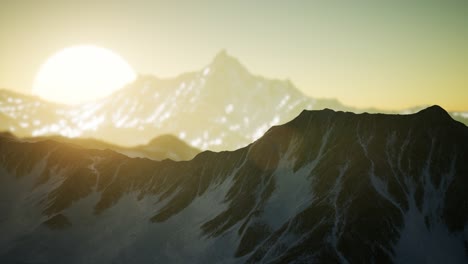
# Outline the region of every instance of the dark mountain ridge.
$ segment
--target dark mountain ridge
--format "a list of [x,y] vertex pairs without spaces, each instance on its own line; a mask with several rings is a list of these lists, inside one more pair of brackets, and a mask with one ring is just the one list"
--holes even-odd
[[52,141],[29,143],[10,136],[0,136],[0,191],[2,218],[0,222],[0,261],[37,263],[41,260],[59,263],[148,262],[237,263],[337,263],[418,263],[431,262],[466,263],[468,253],[468,127],[453,120],[441,107],[433,106],[416,114],[406,115],[356,114],[330,110],[304,111],[297,117],[284,125],[273,127],[258,140],[248,146],[235,151],[212,152],[206,151],[197,155],[193,160],[177,162],[167,160],[159,162],[138,158],[129,158],[111,151],[88,150]]

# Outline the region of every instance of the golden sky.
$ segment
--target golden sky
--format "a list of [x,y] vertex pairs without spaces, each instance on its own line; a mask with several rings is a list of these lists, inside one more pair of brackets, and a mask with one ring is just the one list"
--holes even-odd
[[0,4],[0,86],[29,94],[35,76],[41,64],[55,52],[72,45],[91,44],[110,49],[122,56],[137,72],[162,77],[171,77],[187,71],[197,70],[208,64],[218,51],[225,49],[240,60],[251,72],[270,78],[289,79],[306,94],[315,97],[337,98],[345,104],[361,107],[376,107],[386,109],[401,109],[409,106],[438,104],[449,110],[468,110],[468,1],[358,1],[290,1],[260,0],[218,1],[214,0],[184,1],[46,1],[2,0]]

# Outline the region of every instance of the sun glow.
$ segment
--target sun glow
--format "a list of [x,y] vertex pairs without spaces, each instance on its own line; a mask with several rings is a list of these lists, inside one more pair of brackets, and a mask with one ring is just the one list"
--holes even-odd
[[135,73],[128,63],[118,55],[110,50],[90,45],[80,45],[66,48],[53,55],[42,65],[37,74],[33,86],[33,94],[37,95],[47,100],[69,104],[77,104],[93,100],[104,97],[121,88],[126,84],[132,82],[136,77]]

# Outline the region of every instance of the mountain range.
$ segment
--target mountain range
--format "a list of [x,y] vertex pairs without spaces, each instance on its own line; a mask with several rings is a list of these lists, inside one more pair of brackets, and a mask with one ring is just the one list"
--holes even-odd
[[184,160],[189,160],[196,156],[201,151],[190,146],[178,138],[172,135],[163,135],[155,138],[145,145],[141,145],[130,147],[125,147],[90,138],[71,138],[60,136],[50,136],[23,138],[24,141],[31,142],[50,140],[67,143],[86,149],[112,150],[116,152],[120,153],[129,157],[133,157],[148,158],[154,160],[160,160],[169,159],[177,161]]
[[359,114],[329,110],[303,111],[291,121],[271,128],[256,141],[238,150],[218,152],[204,151],[190,161],[154,160],[128,157],[110,150],[86,149],[67,142],[61,142],[50,139],[31,141],[4,132],[0,137],[0,263],[281,263],[468,263],[468,127],[453,120],[447,112],[436,105],[410,115]]
[[[155,137],[168,134],[174,135],[197,149],[218,151],[227,150],[234,150],[247,145],[260,137],[272,126],[290,121],[305,109],[321,109],[326,108],[356,112],[381,112],[377,109],[358,109],[345,106],[333,99],[316,99],[304,95],[289,81],[267,79],[250,73],[238,60],[222,51],[214,59],[211,63],[199,71],[183,74],[173,79],[160,79],[153,76],[141,76],[131,84],[105,98],[92,102],[71,106],[57,104],[48,102],[35,97],[19,94],[6,90],[0,90],[0,131],[8,131],[22,137],[57,135],[68,137],[96,138],[116,145],[127,146],[144,145]],[[468,113],[452,113],[455,119],[468,124]],[[422,106],[404,112],[409,113],[420,111]]]

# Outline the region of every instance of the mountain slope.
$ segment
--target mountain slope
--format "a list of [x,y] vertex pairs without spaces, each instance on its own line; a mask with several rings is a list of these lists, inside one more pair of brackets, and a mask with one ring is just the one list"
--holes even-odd
[[428,262],[467,263],[468,248],[468,128],[454,120],[440,107],[434,106],[412,115],[353,114],[328,110],[303,112],[291,122],[271,129],[261,138],[247,147],[231,152],[203,152],[190,161],[176,162],[168,160],[160,162],[143,159],[132,159],[111,151],[88,150],[52,141],[28,143],[9,135],[1,135],[0,146],[0,208],[2,215],[0,222],[0,260],[34,263],[43,261],[61,263],[139,262],[246,263],[262,262],[271,263],[375,263],[421,263]]

